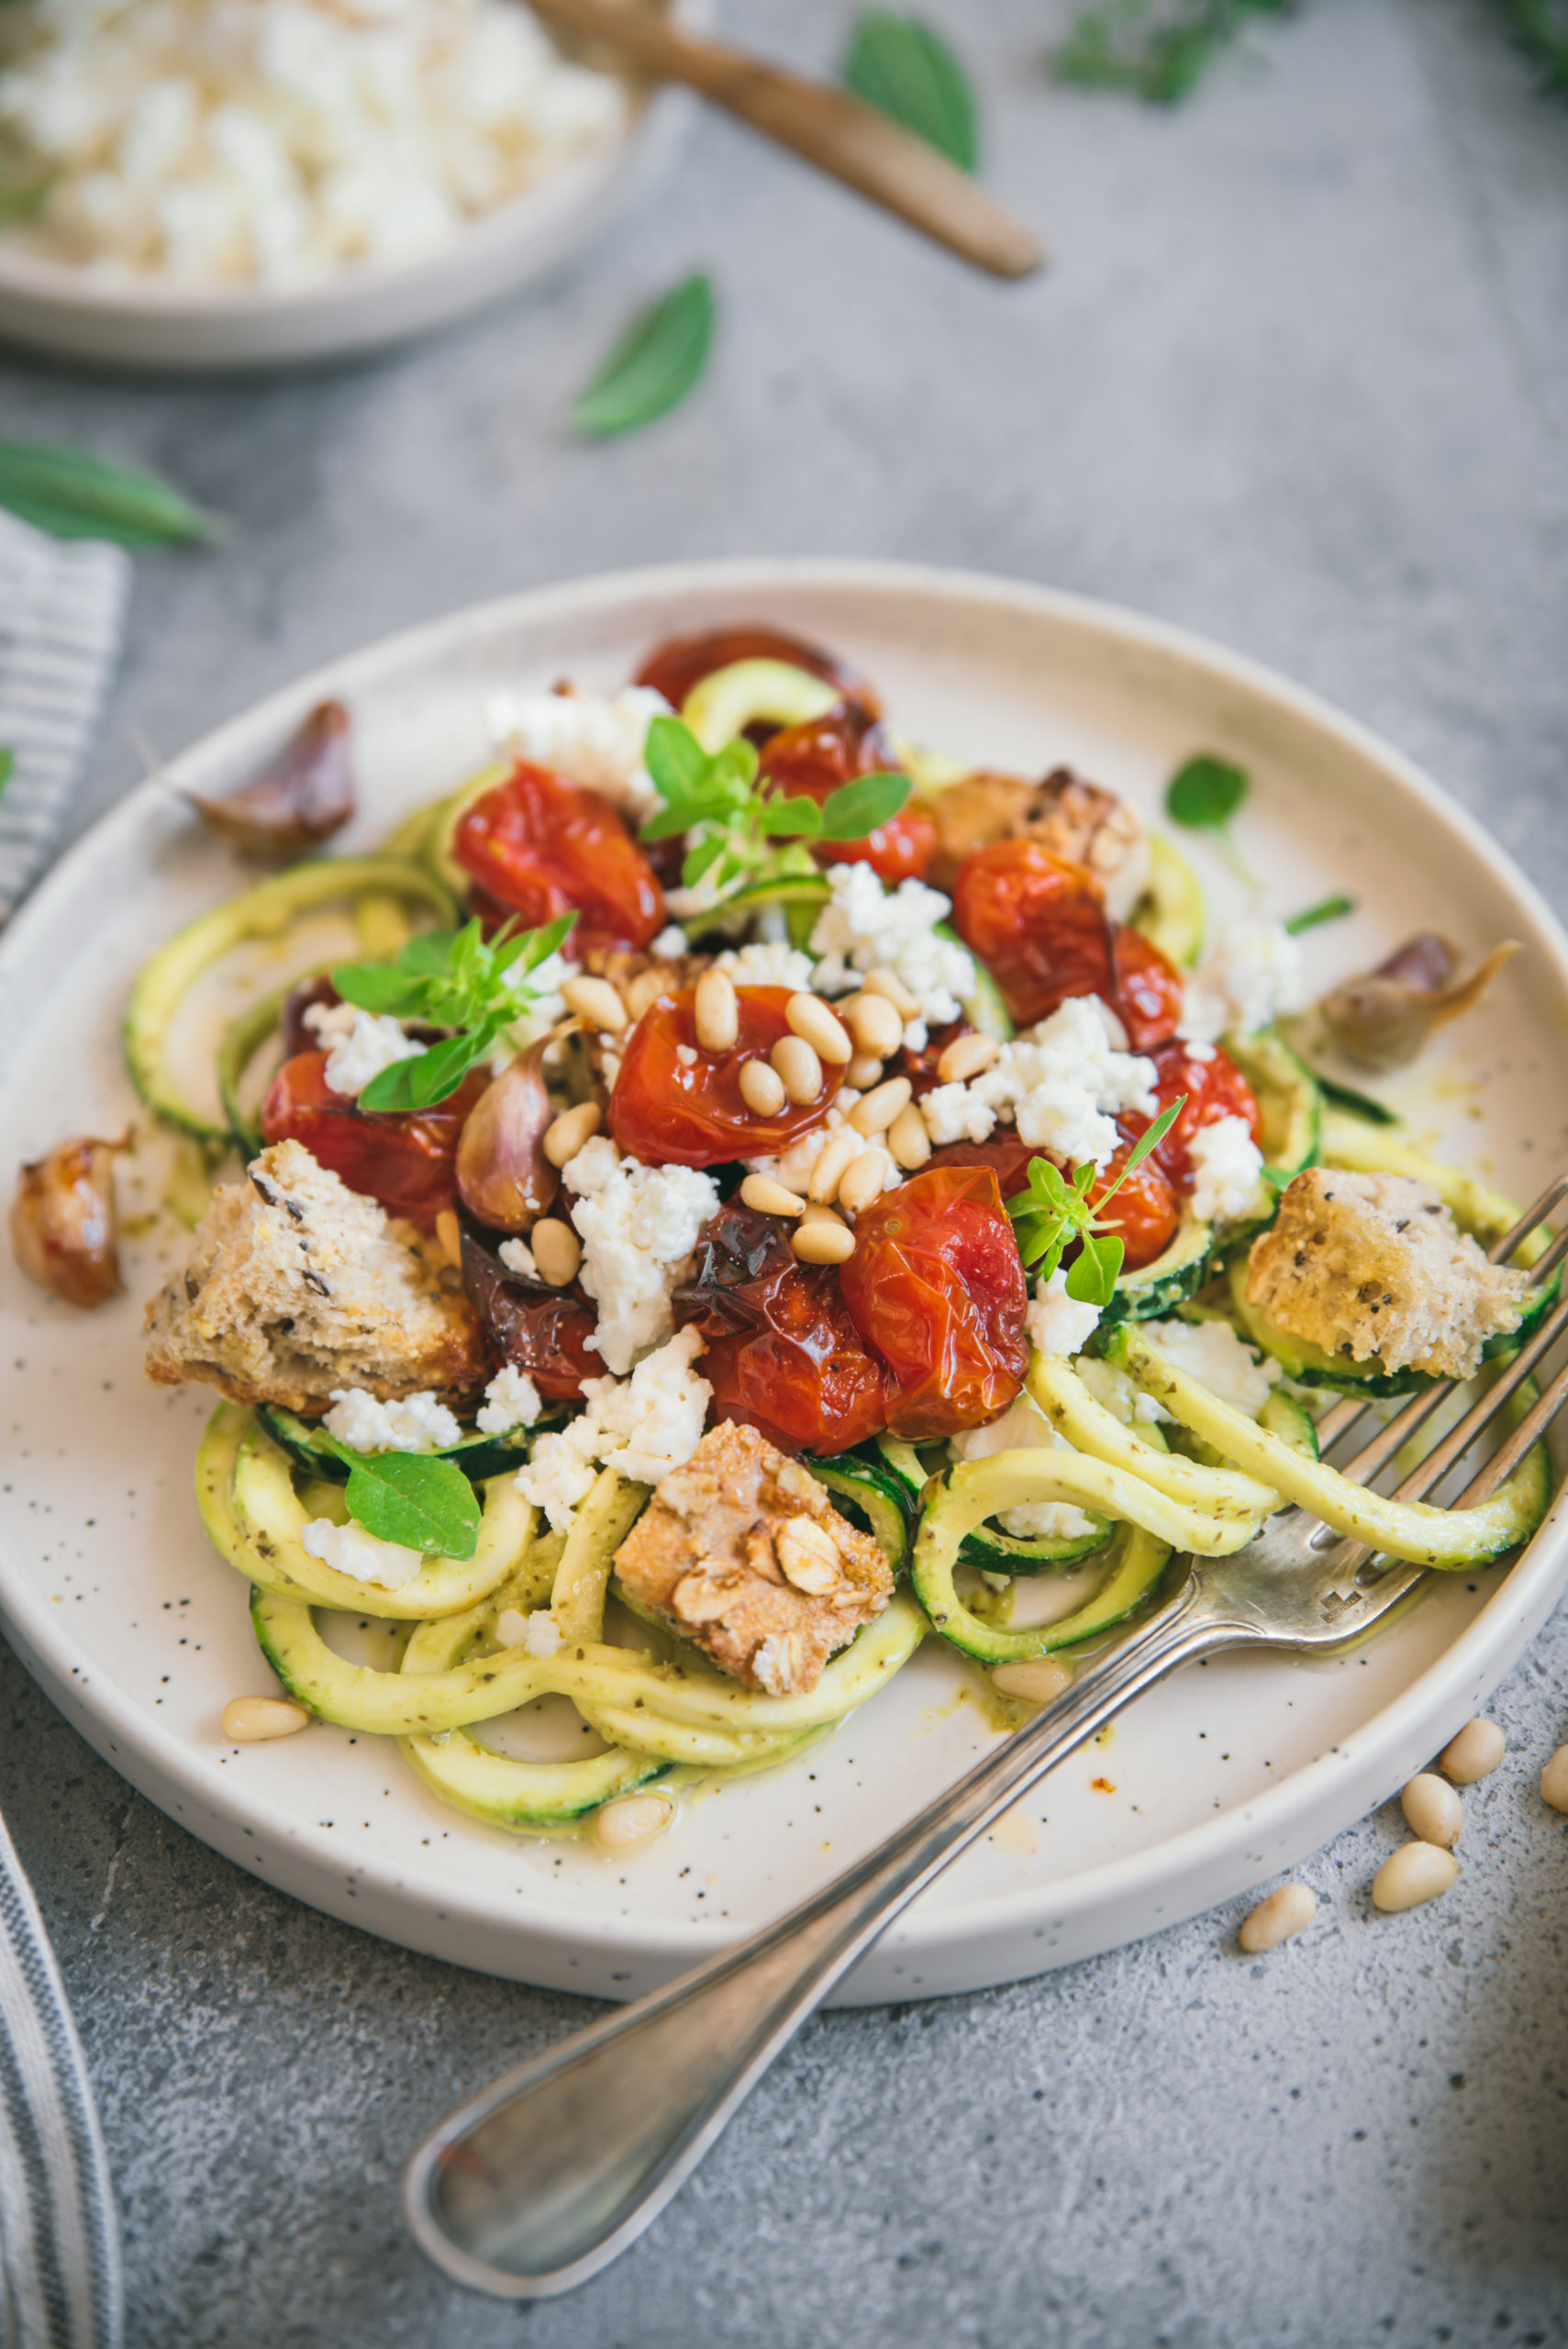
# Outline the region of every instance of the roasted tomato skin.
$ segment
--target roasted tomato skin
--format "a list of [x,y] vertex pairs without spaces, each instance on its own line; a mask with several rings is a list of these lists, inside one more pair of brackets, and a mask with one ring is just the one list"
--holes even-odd
[[1173,1037],[1181,1016],[1184,988],[1179,971],[1154,943],[1130,926],[1109,924],[1113,944],[1113,979],[1109,998],[1128,1031],[1130,1050],[1144,1054]]
[[989,1167],[928,1167],[857,1217],[855,1251],[839,1271],[841,1290],[857,1330],[889,1372],[888,1426],[894,1434],[914,1442],[949,1436],[989,1420],[1017,1397],[1029,1364],[1024,1327],[1028,1288],[995,1172]]
[[545,1400],[565,1400],[581,1397],[584,1379],[605,1375],[605,1363],[586,1343],[597,1328],[595,1309],[579,1286],[557,1289],[511,1272],[466,1226],[462,1232],[462,1266],[464,1287],[502,1360],[527,1373]]
[[1262,1121],[1260,1105],[1243,1073],[1221,1047],[1210,1047],[1211,1057],[1202,1057],[1184,1040],[1173,1039],[1151,1052],[1156,1069],[1157,1110],[1149,1116],[1127,1112],[1118,1121],[1122,1130],[1134,1139],[1147,1129],[1155,1117],[1184,1095],[1186,1101],[1177,1119],[1151,1154],[1179,1196],[1192,1191],[1195,1178],[1190,1155],[1193,1138],[1203,1128],[1232,1116],[1245,1119],[1254,1143],[1262,1145]]
[[[776,1118],[761,1118],[747,1106],[740,1089],[740,1071],[748,1060],[767,1058],[773,1045],[790,1031],[785,1009],[791,996],[787,987],[738,987],[740,1021],[738,1043],[728,1052],[713,1054],[698,1047],[695,1019],[695,989],[681,989],[660,998],[643,1014],[627,1044],[609,1106],[609,1130],[622,1151],[646,1163],[673,1163],[702,1167],[778,1152],[818,1124],[842,1081],[842,1070],[824,1067],[821,1091],[807,1104],[788,1103]],[[695,1056],[688,1062],[680,1057],[682,1047]]]
[[[1115,1195],[1105,1212],[1104,1229],[1123,1238],[1125,1270],[1136,1270],[1155,1260],[1173,1239],[1180,1218],[1172,1183],[1151,1157],[1137,1167]],[[1013,1128],[1001,1128],[983,1143],[959,1142],[936,1149],[927,1166],[989,1166],[995,1171],[1004,1204],[1027,1187],[1029,1161],[1040,1153],[1021,1141]],[[1126,1141],[1092,1187],[1091,1197],[1096,1203],[1121,1173],[1133,1143]]]
[[782,662],[817,675],[875,716],[881,715],[881,699],[864,678],[825,651],[785,631],[760,623],[736,623],[729,627],[667,639],[653,648],[638,672],[635,683],[659,690],[677,711],[694,688],[715,671],[743,660],[765,659]]
[[786,1226],[734,1200],[722,1207],[699,1239],[691,1276],[673,1300],[677,1326],[696,1326],[706,1340],[700,1372],[714,1386],[714,1417],[749,1425],[787,1452],[833,1454],[867,1440],[887,1425],[884,1374],[856,1331],[833,1269],[801,1265],[792,1255]]
[[1113,1006],[1124,1022],[1132,1050],[1141,1052],[1173,1035],[1181,1011],[1183,984],[1179,974],[1159,950],[1139,933],[1114,923],[1106,914],[1095,885],[1084,870],[1057,858],[1038,842],[1023,838],[989,843],[966,857],[954,885],[954,925],[964,941],[991,972],[1017,1024],[1027,1028],[1044,1019],[1072,996],[1096,995]]
[[575,908],[579,918],[567,949],[577,954],[593,946],[642,948],[666,925],[664,895],[647,857],[614,807],[600,796],[527,762],[518,762],[506,780],[478,797],[459,820],[453,838],[452,854],[487,898],[506,907],[529,928],[539,928]]
[[[768,740],[761,755],[761,773],[781,797],[807,796],[821,805],[839,788],[864,774],[896,771],[898,758],[890,736],[867,709],[851,701],[816,719],[777,731]],[[865,861],[892,886],[906,877],[923,878],[936,849],[937,825],[923,808],[906,806],[895,818],[860,840],[814,843],[813,854],[820,864]]]
[[462,1124],[489,1082],[486,1071],[473,1071],[458,1092],[432,1108],[406,1115],[364,1113],[326,1083],[327,1053],[314,1050],[296,1054],[280,1067],[263,1103],[261,1122],[265,1143],[295,1139],[352,1190],[377,1199],[386,1211],[428,1230],[456,1199],[456,1154]]

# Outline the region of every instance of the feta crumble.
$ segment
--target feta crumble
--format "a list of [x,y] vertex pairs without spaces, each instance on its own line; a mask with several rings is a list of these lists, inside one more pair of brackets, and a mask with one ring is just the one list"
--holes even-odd
[[737,985],[768,985],[786,987],[794,991],[809,990],[813,985],[813,964],[809,956],[785,941],[758,941],[718,953],[715,965],[728,974]]
[[484,1400],[474,1423],[482,1433],[499,1435],[533,1424],[539,1419],[542,1406],[539,1393],[530,1376],[509,1363],[491,1380],[484,1392]]
[[1299,943],[1278,921],[1239,924],[1222,932],[1200,967],[1186,981],[1179,1034],[1205,1042],[1214,1042],[1228,1033],[1248,1034],[1270,1024],[1279,1015],[1299,1008],[1303,998],[1303,959]]
[[951,913],[951,899],[913,878],[904,879],[895,891],[888,892],[870,864],[856,862],[828,866],[826,875],[831,894],[812,930],[810,952],[818,958],[814,985],[828,996],[852,991],[864,973],[880,967],[892,972],[918,1001],[920,1019],[937,1026],[959,1018],[962,1001],[974,986],[974,963],[967,950],[955,941],[938,936],[935,926]]
[[537,1282],[540,1278],[537,1264],[532,1252],[523,1240],[514,1237],[503,1241],[497,1252],[501,1264],[520,1277]]
[[1034,1299],[1026,1309],[1025,1329],[1030,1341],[1041,1354],[1069,1357],[1079,1353],[1100,1321],[1100,1309],[1091,1304],[1082,1303],[1067,1296],[1065,1269],[1059,1266],[1048,1280],[1037,1284]]
[[1150,1320],[1140,1324],[1140,1331],[1178,1369],[1196,1379],[1219,1399],[1256,1419],[1281,1373],[1279,1364],[1252,1353],[1228,1321],[1211,1319],[1194,1323],[1178,1320]]
[[642,761],[651,719],[673,714],[663,696],[652,688],[632,685],[608,697],[569,692],[494,696],[489,708],[490,730],[498,746],[529,763],[562,774],[573,783],[597,792],[634,822],[649,815],[660,798]]
[[401,1588],[420,1570],[423,1561],[419,1551],[379,1540],[351,1520],[340,1525],[325,1517],[307,1521],[301,1531],[301,1542],[306,1553],[350,1579],[390,1589]]
[[626,1375],[645,1353],[669,1337],[673,1325],[670,1297],[683,1264],[720,1202],[717,1184],[709,1174],[678,1164],[650,1167],[620,1155],[609,1137],[596,1134],[562,1169],[563,1183],[576,1197],[570,1218],[584,1247],[579,1277],[584,1290],[600,1307],[596,1331],[585,1341],[614,1374]]
[[692,1367],[704,1344],[699,1332],[687,1328],[640,1362],[628,1379],[602,1378],[584,1381],[584,1411],[561,1430],[539,1436],[528,1463],[517,1474],[517,1488],[525,1499],[544,1511],[554,1531],[567,1531],[574,1508],[590,1491],[600,1464],[637,1481],[655,1485],[671,1470],[687,1464],[702,1436],[712,1388]]
[[1154,1065],[1146,1057],[1128,1052],[1122,1024],[1096,996],[1072,997],[1031,1030],[1004,1045],[996,1060],[967,1085],[939,1085],[925,1097],[920,1107],[932,1144],[963,1140],[983,1142],[1000,1121],[1014,1121],[1021,1140],[1068,1164],[1106,1165],[1121,1142],[1114,1116],[1130,1110],[1151,1115],[1157,1108]]
[[[997,1419],[952,1438],[949,1448],[955,1463],[973,1462],[1019,1449],[1073,1450],[1039,1408],[1026,1389]],[[998,1513],[997,1522],[1003,1531],[1018,1538],[1073,1540],[1094,1531],[1093,1520],[1073,1504],[1056,1502],[1026,1503]]]
[[657,957],[672,960],[684,956],[691,950],[687,932],[677,923],[671,923],[655,937],[648,952]]
[[328,1087],[343,1097],[355,1098],[377,1075],[401,1060],[422,1054],[427,1049],[424,1043],[407,1036],[397,1019],[389,1015],[376,1016],[355,1009],[352,1027],[345,1033],[338,1033],[331,1045],[324,1074]]
[[1262,1152],[1252,1140],[1248,1122],[1240,1117],[1228,1117],[1197,1130],[1188,1148],[1195,1180],[1190,1197],[1191,1212],[1200,1219],[1213,1223],[1232,1222],[1245,1214],[1258,1193],[1263,1161]]
[[499,1643],[507,1648],[522,1647],[528,1655],[538,1660],[546,1660],[558,1653],[564,1642],[559,1624],[548,1609],[536,1609],[525,1614],[515,1609],[502,1609],[496,1620],[495,1633]]
[[396,1400],[384,1402],[358,1387],[331,1391],[331,1405],[323,1420],[328,1433],[348,1449],[362,1454],[391,1451],[413,1453],[447,1448],[461,1441],[462,1428],[457,1417],[428,1390]]

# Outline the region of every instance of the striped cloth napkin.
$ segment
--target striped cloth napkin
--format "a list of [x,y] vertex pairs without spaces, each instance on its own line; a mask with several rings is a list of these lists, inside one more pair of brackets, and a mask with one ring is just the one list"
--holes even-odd
[[[118,2349],[122,2324],[117,2227],[100,2132],[81,2049],[39,1909],[4,1825],[0,1821],[0,2349]],[[0,745],[15,753],[15,768],[0,797],[0,921],[8,916],[45,863],[65,818],[117,660],[130,568],[120,549],[91,541],[61,545],[0,512]]]

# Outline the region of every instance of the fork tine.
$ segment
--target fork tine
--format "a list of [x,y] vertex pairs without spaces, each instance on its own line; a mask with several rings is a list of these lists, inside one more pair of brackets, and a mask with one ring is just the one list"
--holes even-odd
[[[1568,1302],[1561,1303],[1444,1439],[1397,1490],[1395,1497],[1402,1500],[1419,1498],[1435,1486],[1461,1457],[1476,1436],[1496,1418],[1502,1406],[1529,1376],[1538,1362],[1568,1330]],[[1522,1457],[1528,1444],[1513,1457]]]
[[1488,1497],[1521,1461],[1568,1400],[1568,1364],[1559,1371],[1523,1420],[1459,1497],[1455,1508],[1475,1505]]

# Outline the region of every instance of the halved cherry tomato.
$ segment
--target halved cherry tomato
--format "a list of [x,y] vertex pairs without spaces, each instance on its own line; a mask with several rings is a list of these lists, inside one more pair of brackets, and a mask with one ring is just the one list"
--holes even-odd
[[[822,805],[836,790],[862,774],[897,771],[897,756],[890,736],[867,708],[850,701],[817,718],[777,731],[768,740],[761,757],[761,774],[782,797],[806,796]],[[898,815],[860,840],[813,843],[813,855],[823,864],[865,861],[891,885],[906,877],[922,878],[935,852],[938,827],[927,810],[907,805]]]
[[834,1454],[878,1434],[887,1425],[884,1373],[860,1339],[832,1268],[803,1266],[794,1258],[785,1225],[732,1200],[710,1222],[698,1241],[692,1276],[673,1299],[677,1326],[696,1326],[706,1340],[700,1370],[714,1388],[714,1417],[751,1426],[786,1451]]
[[600,1355],[586,1344],[596,1330],[596,1313],[579,1285],[558,1289],[512,1272],[466,1227],[462,1233],[462,1265],[465,1289],[502,1359],[527,1373],[545,1399],[562,1400],[580,1397],[584,1378],[604,1376],[606,1366]]
[[[1140,1163],[1113,1197],[1104,1217],[1104,1230],[1123,1237],[1125,1269],[1134,1270],[1155,1260],[1174,1235],[1179,1217],[1170,1181],[1151,1157]],[[990,1166],[995,1171],[1004,1204],[1027,1187],[1029,1160],[1040,1152],[1022,1141],[1013,1128],[1000,1128],[983,1143],[962,1142],[942,1146],[934,1152],[928,1166]],[[1121,1173],[1132,1143],[1124,1144],[1093,1186],[1091,1197],[1096,1203]]]
[[964,860],[954,886],[954,926],[998,983],[1011,1017],[1021,1026],[1033,1026],[1073,996],[1097,995],[1119,1013],[1133,1050],[1143,1051],[1173,1034],[1181,1011],[1183,984],[1179,974],[1159,950],[1139,933],[1114,923],[1106,912],[1097,888],[1084,870],[1053,856],[1036,841],[1022,839],[988,843]]
[[819,1091],[803,1106],[789,1101],[777,1116],[762,1118],[748,1107],[740,1091],[740,1072],[747,1061],[767,1059],[774,1044],[790,1032],[786,1011],[792,992],[785,987],[738,987],[739,1033],[736,1046],[717,1054],[698,1046],[695,1019],[695,989],[683,989],[659,998],[643,1013],[626,1047],[608,1109],[611,1134],[623,1151],[646,1163],[669,1163],[703,1166],[778,1152],[820,1122],[842,1081],[842,1069],[825,1065]]
[[456,1199],[455,1160],[462,1124],[490,1081],[487,1070],[472,1071],[458,1092],[431,1108],[405,1115],[365,1113],[326,1084],[327,1053],[309,1050],[285,1062],[273,1079],[261,1109],[261,1123],[264,1142],[296,1140],[357,1193],[377,1199],[386,1211],[428,1229]]
[[1114,976],[1108,999],[1122,1019],[1132,1052],[1144,1053],[1172,1037],[1182,1013],[1184,987],[1180,972],[1153,942],[1131,927],[1111,923]]
[[594,946],[645,947],[666,923],[663,892],[644,853],[616,810],[602,796],[543,769],[519,761],[506,780],[477,798],[458,821],[452,843],[452,855],[485,894],[536,929],[575,908],[580,915],[566,949],[576,955]]
[[769,659],[804,669],[831,684],[874,716],[881,713],[881,698],[864,678],[823,650],[784,631],[761,623],[738,623],[729,627],[667,639],[655,647],[643,662],[634,682],[659,690],[677,711],[695,686],[715,671],[743,660]]
[[915,1442],[947,1436],[990,1420],[1018,1395],[1029,1363],[1023,1330],[1028,1294],[1018,1248],[995,1174],[989,1167],[926,1168],[857,1216],[855,1251],[839,1271],[841,1290],[859,1335],[890,1370],[888,1426],[895,1434]]
[[1182,1096],[1187,1097],[1182,1112],[1146,1163],[1157,1161],[1176,1192],[1184,1196],[1193,1188],[1195,1179],[1190,1156],[1192,1141],[1199,1130],[1233,1116],[1245,1119],[1253,1141],[1261,1145],[1262,1128],[1262,1110],[1251,1085],[1232,1059],[1219,1047],[1208,1048],[1207,1054],[1181,1039],[1173,1039],[1151,1052],[1157,1072],[1155,1090],[1160,1108],[1151,1115],[1126,1113],[1118,1121],[1122,1130],[1135,1139],[1151,1124],[1154,1117]]

